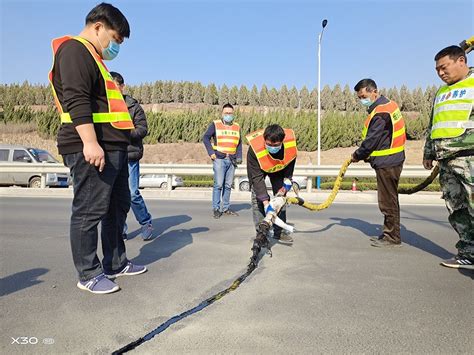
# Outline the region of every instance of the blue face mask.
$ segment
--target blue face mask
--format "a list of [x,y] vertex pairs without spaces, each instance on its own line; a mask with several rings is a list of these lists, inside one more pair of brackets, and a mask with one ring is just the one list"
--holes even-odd
[[280,151],[282,147],[281,145],[277,146],[270,146],[266,144],[265,143],[265,147],[267,151],[271,154],[275,154],[279,152]]
[[223,115],[223,121],[226,123],[232,123],[234,119],[234,116],[229,114],[225,114],[227,115]]
[[102,49],[102,58],[105,60],[111,60],[115,58],[118,54],[120,50],[120,45],[114,41],[110,39],[108,47],[106,48],[103,47],[99,38],[99,43]]
[[365,99],[360,99],[360,103],[365,106],[368,107],[369,107],[374,103],[368,98],[363,98]]

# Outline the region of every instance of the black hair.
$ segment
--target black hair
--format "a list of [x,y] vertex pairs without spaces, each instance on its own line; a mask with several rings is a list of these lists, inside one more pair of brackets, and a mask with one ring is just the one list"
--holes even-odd
[[229,103],[227,103],[223,105],[222,110],[226,109],[224,108],[229,108],[234,109],[233,105]]
[[436,61],[446,56],[450,56],[448,57],[456,62],[460,57],[464,57],[465,59],[466,64],[467,62],[467,57],[465,52],[461,47],[454,45],[453,45],[443,49],[437,53],[434,59]]
[[124,79],[122,75],[116,72],[112,71],[110,73],[111,77],[112,75],[113,80],[117,82],[119,85],[123,85],[124,83]]
[[269,141],[273,143],[279,142],[283,141],[285,137],[285,133],[282,127],[277,124],[274,124],[267,126],[264,132],[263,136],[265,140],[265,141]]
[[370,79],[371,78],[368,78],[360,80],[355,86],[354,89],[357,92],[364,88],[366,88],[366,91],[371,92],[375,90],[377,90],[377,86],[374,80]]
[[122,37],[129,38],[130,34],[130,29],[129,24],[126,18],[119,9],[110,4],[106,3],[101,3],[92,9],[88,14],[85,21],[86,25],[91,24],[98,22],[103,22],[106,26],[115,31]]

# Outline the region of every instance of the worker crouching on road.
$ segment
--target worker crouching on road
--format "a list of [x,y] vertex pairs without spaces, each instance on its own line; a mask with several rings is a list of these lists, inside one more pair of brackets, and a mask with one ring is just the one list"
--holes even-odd
[[[269,176],[274,196],[280,191],[286,194],[291,187],[284,184],[284,178],[292,179],[297,155],[296,138],[293,130],[289,129],[284,129],[276,124],[268,125],[265,130],[259,130],[248,135],[246,137],[250,146],[247,156],[247,172],[251,188],[251,198],[254,223],[257,230],[258,225],[272,207],[269,204],[270,200],[265,183],[265,178]],[[273,238],[281,241],[292,242],[293,240],[289,235],[285,234],[279,226],[273,225]],[[286,222],[286,209],[284,207],[277,216],[284,222]]]
[[357,83],[354,89],[362,104],[367,107],[368,113],[362,134],[363,141],[360,146],[352,155],[352,162],[363,160],[368,161],[376,173],[378,202],[379,208],[384,216],[383,234],[375,238],[371,238],[371,245],[375,247],[392,247],[401,245],[400,226],[400,212],[398,194],[398,185],[405,158],[404,147],[406,139],[404,120],[396,103],[379,94],[376,83],[371,79],[363,79]]

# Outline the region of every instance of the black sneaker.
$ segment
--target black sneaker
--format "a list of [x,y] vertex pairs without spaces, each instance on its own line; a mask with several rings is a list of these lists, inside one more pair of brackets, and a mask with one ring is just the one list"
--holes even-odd
[[216,209],[216,210],[213,211],[213,216],[215,219],[219,219],[221,217],[222,213],[221,211],[220,213],[220,211]]
[[401,247],[401,243],[394,243],[382,238],[383,239],[376,240],[371,243],[371,246],[375,247],[388,248],[397,247]]
[[224,211],[223,214],[229,216],[238,216],[238,213],[230,209],[228,209]]
[[474,262],[464,257],[460,256],[456,256],[456,257],[442,261],[440,264],[447,267],[463,269],[474,270]]

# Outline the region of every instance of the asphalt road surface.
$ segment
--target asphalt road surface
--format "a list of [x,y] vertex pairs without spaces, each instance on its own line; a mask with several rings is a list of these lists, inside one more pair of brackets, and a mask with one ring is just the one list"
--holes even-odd
[[[369,238],[380,234],[381,216],[376,204],[335,204],[326,211],[314,213],[293,205],[288,212],[289,219],[299,231],[292,246],[277,243],[272,247],[273,257],[264,256],[259,266],[239,288],[205,309],[178,322],[131,352],[136,354],[177,353],[219,354],[224,353],[280,354],[349,353],[473,353],[474,282],[472,272],[443,268],[438,262],[454,254],[457,237],[447,221],[447,212],[443,206],[402,206],[402,228],[403,248],[382,250],[370,246]],[[127,242],[128,257],[134,262],[148,265],[147,274],[117,279],[122,291],[109,295],[95,295],[79,290],[70,250],[68,228],[71,201],[67,198],[8,198],[0,198],[1,298],[1,329],[0,354],[108,354],[143,336],[171,317],[192,308],[208,297],[227,287],[246,270],[254,234],[249,203],[240,202],[233,205],[240,215],[213,220],[209,201],[148,201],[157,238],[144,243],[138,235],[138,226],[130,214],[128,221],[132,239]]]

